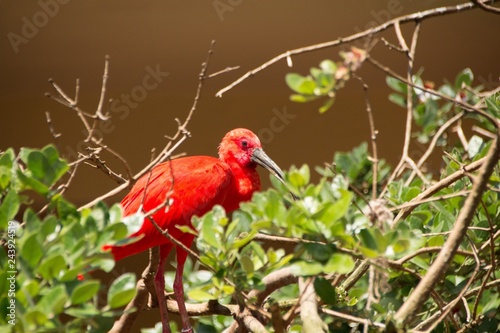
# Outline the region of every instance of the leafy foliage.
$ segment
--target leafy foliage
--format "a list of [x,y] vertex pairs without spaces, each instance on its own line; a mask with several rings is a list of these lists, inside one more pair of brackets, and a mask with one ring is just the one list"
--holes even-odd
[[[97,270],[112,271],[115,262],[110,255],[100,250],[103,245],[124,238],[128,229],[121,221],[121,208],[117,205],[110,208],[101,203],[92,208],[79,211],[60,194],[65,187],[57,184],[70,168],[52,145],[39,149],[22,149],[17,156],[11,148],[0,156],[0,180],[1,191],[0,222],[2,233],[2,242],[13,245],[0,248],[1,282],[7,281],[8,277],[15,275],[15,286],[2,283],[0,287],[1,325],[8,324],[10,311],[6,308],[11,299],[15,299],[15,325],[3,326],[2,331],[31,332],[43,330],[78,332],[83,330],[106,331],[112,326],[114,316],[119,312],[111,310],[129,302],[135,291],[135,276],[123,275],[112,284],[108,292],[108,307],[102,307],[102,292],[104,288],[98,279],[81,279],[86,273]],[[45,199],[46,205],[43,211],[36,212],[30,207],[36,197]],[[13,220],[23,207],[22,223]]]
[[366,57],[366,51],[353,46],[349,52],[339,52],[344,61],[334,62],[328,59],[321,62],[318,68],[314,67],[310,69],[310,74],[306,76],[296,73],[291,73],[287,74],[285,79],[287,84],[295,93],[290,96],[290,100],[296,102],[307,102],[326,97],[326,101],[319,109],[319,113],[324,113],[333,105],[337,91],[343,87],[350,78],[352,74],[361,66]]

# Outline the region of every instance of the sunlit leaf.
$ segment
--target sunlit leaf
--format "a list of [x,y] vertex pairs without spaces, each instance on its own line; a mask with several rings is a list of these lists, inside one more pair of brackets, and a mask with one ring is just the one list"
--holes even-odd
[[108,300],[108,304],[111,308],[115,308],[123,306],[130,302],[131,299],[135,296],[136,290],[136,279],[135,274],[131,273],[125,273],[120,276],[114,280],[109,289],[107,298]]

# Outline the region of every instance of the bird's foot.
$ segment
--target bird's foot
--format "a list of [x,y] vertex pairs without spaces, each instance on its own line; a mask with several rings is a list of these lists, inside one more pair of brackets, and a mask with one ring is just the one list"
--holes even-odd
[[194,333],[194,329],[193,331],[192,327],[187,327],[189,328],[184,328],[180,331],[183,333]]

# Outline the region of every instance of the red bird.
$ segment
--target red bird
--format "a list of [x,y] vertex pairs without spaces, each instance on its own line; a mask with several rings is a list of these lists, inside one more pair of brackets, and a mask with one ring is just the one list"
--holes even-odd
[[[173,237],[189,248],[195,236],[181,231],[175,225],[186,225],[192,227],[191,220],[193,215],[201,216],[218,204],[224,207],[227,213],[237,209],[241,202],[250,200],[253,193],[260,190],[260,180],[256,167],[260,165],[268,170],[283,182],[284,178],[282,171],[265,153],[257,136],[251,130],[239,128],[228,132],[224,137],[218,149],[219,159],[207,156],[184,157],[160,164],[138,180],[129,193],[121,202],[125,216],[140,212],[148,212],[164,205],[165,207],[158,210],[152,217],[159,226]],[[138,241],[122,246],[109,246],[116,261],[156,246],[160,246],[160,261],[155,278],[155,287],[157,292],[164,333],[170,332],[164,295],[164,263],[169,253],[175,245],[159,232],[147,217],[139,230],[129,237],[141,237]],[[181,248],[176,248],[177,266],[173,287],[183,325],[182,332],[192,332],[184,301],[184,294],[182,278],[187,252]]]

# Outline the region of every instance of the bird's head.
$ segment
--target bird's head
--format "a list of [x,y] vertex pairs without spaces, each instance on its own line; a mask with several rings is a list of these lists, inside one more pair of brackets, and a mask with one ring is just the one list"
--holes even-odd
[[249,130],[242,128],[238,128],[227,133],[224,137],[219,147],[219,158],[223,161],[229,164],[236,163],[243,168],[250,168],[255,169],[256,165],[260,165],[276,176],[279,180],[284,181],[284,176],[282,171],[279,167],[264,151],[260,141],[256,134]]

